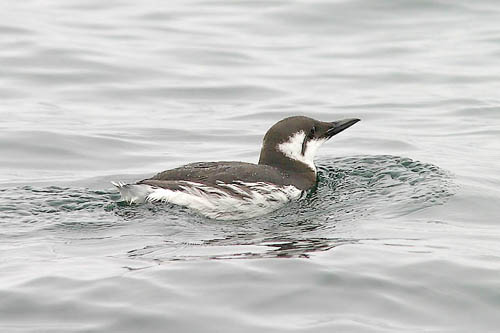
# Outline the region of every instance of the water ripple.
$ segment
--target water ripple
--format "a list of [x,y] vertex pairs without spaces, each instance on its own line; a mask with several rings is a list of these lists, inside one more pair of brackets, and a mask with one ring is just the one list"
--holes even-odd
[[[169,260],[207,258],[303,257],[312,252],[324,251],[340,245],[356,243],[359,239],[348,236],[362,220],[377,217],[392,218],[405,215],[429,207],[442,204],[454,193],[454,186],[449,174],[436,166],[402,157],[392,156],[358,156],[319,161],[319,182],[317,187],[298,200],[273,213],[248,221],[223,222],[206,219],[185,208],[167,204],[150,204],[131,206],[115,201],[120,196],[113,190],[95,190],[55,187],[38,188],[29,186],[0,191],[4,224],[3,231],[11,235],[36,232],[60,235],[78,241],[79,237],[87,238],[91,231],[94,237],[105,236],[115,228],[114,238],[133,234],[138,227],[142,229],[141,235],[147,234],[156,235],[148,245],[148,238],[133,237],[141,244],[139,248],[128,250],[126,256],[150,260]],[[170,230],[165,234],[161,235],[164,228]]]

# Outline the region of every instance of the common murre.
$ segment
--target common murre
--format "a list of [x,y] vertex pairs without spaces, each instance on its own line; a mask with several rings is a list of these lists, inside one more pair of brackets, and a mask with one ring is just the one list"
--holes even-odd
[[356,118],[330,122],[322,122],[303,116],[294,116],[282,120],[272,126],[265,134],[258,164],[228,161],[220,162],[201,162],[188,164],[177,168],[161,172],[151,178],[139,181],[135,184],[113,183],[120,192],[122,200],[132,203],[154,202],[161,201],[189,207],[210,218],[228,220],[249,218],[265,214],[282,206],[285,202],[299,197],[301,193],[313,187],[317,182],[314,158],[317,149],[328,139],[361,120]]

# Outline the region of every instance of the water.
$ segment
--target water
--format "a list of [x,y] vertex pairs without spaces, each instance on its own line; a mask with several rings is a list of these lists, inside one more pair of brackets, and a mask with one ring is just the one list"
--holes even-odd
[[[500,8],[496,1],[257,1],[109,2],[72,0],[0,2],[0,331],[5,332],[121,332],[149,331],[194,332],[332,332],[496,331],[500,321],[500,226],[500,170]],[[230,222],[210,220],[184,208],[159,204],[128,206],[116,201],[120,198],[108,181],[133,181],[188,162],[216,160],[257,161],[262,135],[276,120],[299,113],[325,121],[358,116],[362,121],[321,147],[317,161],[320,179],[317,189],[276,212],[251,220]]]

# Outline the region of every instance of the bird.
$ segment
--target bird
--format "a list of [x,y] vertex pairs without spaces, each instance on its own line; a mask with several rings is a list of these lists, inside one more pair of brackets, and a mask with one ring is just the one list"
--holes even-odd
[[360,119],[352,118],[329,122],[320,121],[304,116],[291,116],[277,122],[267,131],[263,139],[258,164],[233,161],[205,162],[196,162],[161,172],[150,178],[141,180],[132,185],[121,182],[111,182],[120,192],[122,201],[132,204],[138,204],[148,202],[164,202],[187,207],[211,219],[224,220],[238,220],[252,218],[272,212],[314,187],[317,182],[317,171],[314,161],[315,154],[321,145],[337,134],[357,123]]

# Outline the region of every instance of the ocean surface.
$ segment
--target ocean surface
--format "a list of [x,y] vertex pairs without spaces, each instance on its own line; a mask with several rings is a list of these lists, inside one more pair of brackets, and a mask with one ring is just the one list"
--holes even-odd
[[[494,0],[427,0],[237,1],[28,0],[0,1],[0,332],[497,332],[500,324],[500,3]],[[185,208],[165,204],[123,205],[110,181],[132,182],[189,162],[226,160],[257,161],[264,132],[277,121],[290,115],[306,115],[326,122],[356,116],[363,120],[323,145],[317,157],[319,180],[317,189],[273,213],[245,221],[219,221],[207,219]]]

